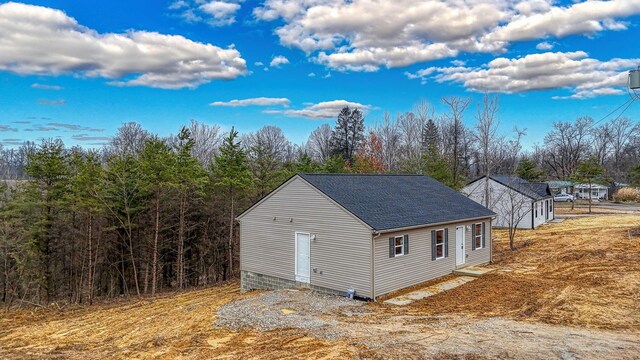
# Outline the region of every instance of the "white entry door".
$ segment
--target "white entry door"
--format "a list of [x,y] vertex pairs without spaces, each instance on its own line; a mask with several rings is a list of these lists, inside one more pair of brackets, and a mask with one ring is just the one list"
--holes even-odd
[[296,281],[307,283],[311,282],[310,281],[310,234],[297,232],[295,234],[295,273]]
[[456,227],[456,266],[464,265],[466,256],[465,253],[465,226]]

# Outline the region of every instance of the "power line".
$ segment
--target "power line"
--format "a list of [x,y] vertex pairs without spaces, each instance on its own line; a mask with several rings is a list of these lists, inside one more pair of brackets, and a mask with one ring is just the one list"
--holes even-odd
[[597,121],[590,126],[590,128],[596,125],[610,116],[626,105],[628,106],[620,113],[616,119],[617,120],[635,100],[636,99],[630,98],[622,104],[602,118]]

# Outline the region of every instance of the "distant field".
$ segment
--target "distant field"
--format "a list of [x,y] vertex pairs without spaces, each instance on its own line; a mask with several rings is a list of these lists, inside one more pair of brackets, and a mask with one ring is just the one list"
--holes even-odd
[[495,231],[494,266],[496,272],[452,290],[402,307],[373,303],[358,307],[358,311],[346,309],[324,314],[305,309],[304,304],[263,304],[277,309],[283,306],[284,314],[295,313],[337,324],[344,334],[331,340],[301,329],[282,328],[262,333],[252,328],[234,331],[215,325],[217,309],[234,300],[257,298],[259,292],[240,294],[236,282],[210,288],[148,299],[87,307],[10,310],[0,314],[0,358],[23,359],[45,358],[74,359],[124,358],[131,359],[162,358],[166,359],[253,358],[424,358],[447,359],[520,358],[545,358],[547,350],[555,357],[613,359],[624,358],[633,359],[640,351],[640,236],[629,240],[627,229],[640,226],[640,217],[621,215],[571,219],[534,230],[518,231],[519,250],[510,252],[505,231]]

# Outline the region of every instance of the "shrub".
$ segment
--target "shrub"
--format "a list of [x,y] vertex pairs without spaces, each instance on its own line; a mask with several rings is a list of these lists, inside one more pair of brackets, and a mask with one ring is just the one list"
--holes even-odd
[[636,189],[637,188],[625,187],[627,188],[622,188],[616,191],[612,196],[614,201],[619,202],[640,201],[640,190]]

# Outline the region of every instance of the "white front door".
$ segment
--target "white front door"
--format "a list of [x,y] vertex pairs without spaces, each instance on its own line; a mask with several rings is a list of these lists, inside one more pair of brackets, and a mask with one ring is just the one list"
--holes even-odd
[[465,253],[465,226],[456,227],[456,266],[464,265],[466,256]]
[[311,282],[310,281],[310,233],[305,233],[295,232],[295,275],[296,281],[307,283]]

